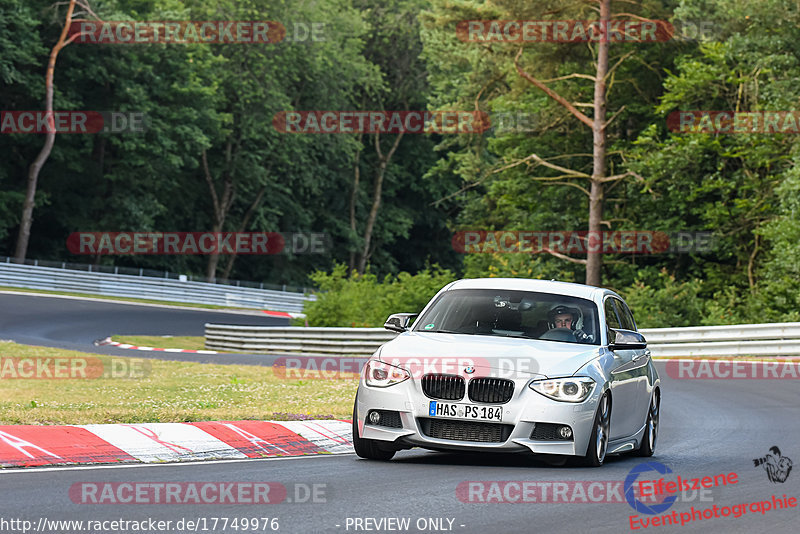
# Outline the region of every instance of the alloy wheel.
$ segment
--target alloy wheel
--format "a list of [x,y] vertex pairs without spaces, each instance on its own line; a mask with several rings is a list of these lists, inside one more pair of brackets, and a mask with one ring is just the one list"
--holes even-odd
[[604,395],[600,401],[600,405],[596,422],[596,443],[595,443],[597,459],[601,462],[603,462],[606,454],[609,436],[610,418],[610,404],[608,395]]
[[649,428],[648,430],[649,444],[650,450],[654,451],[656,443],[659,423],[659,403],[656,395],[653,395],[650,407],[648,421]]

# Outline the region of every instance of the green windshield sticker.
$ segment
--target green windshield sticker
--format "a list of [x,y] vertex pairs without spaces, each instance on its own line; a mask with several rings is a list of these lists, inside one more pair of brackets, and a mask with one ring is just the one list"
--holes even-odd
[[435,327],[434,323],[429,323],[431,324],[427,324],[424,328],[426,330],[430,330],[434,328]]

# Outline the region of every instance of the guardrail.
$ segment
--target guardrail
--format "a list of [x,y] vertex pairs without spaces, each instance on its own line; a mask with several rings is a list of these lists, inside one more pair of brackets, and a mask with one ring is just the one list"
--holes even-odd
[[0,263],[0,286],[82,293],[116,297],[128,297],[177,302],[272,310],[293,313],[301,313],[306,301],[317,298],[299,293],[172,279],[97,272],[92,272],[10,263]]
[[[284,355],[325,356],[334,355],[370,355],[382,344],[394,338],[397,334],[381,328],[315,328],[293,327],[263,327],[205,324],[206,349]],[[800,355],[800,323],[774,323],[768,324],[649,329],[641,330],[654,357],[718,356],[785,356]]]
[[655,329],[641,329],[642,333],[648,341],[648,345],[653,356],[662,357],[709,356],[717,357],[722,356],[793,356],[800,355],[800,323],[764,323],[766,324],[671,328]]
[[397,334],[381,328],[337,328],[315,327],[267,327],[205,324],[205,345],[210,350],[222,350],[253,353],[265,353],[277,355],[325,356],[330,355],[370,355],[382,344],[394,338]]

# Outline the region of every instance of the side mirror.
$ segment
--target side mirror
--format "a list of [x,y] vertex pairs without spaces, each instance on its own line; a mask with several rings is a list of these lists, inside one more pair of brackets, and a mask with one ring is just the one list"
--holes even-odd
[[636,350],[646,348],[647,344],[646,340],[641,333],[629,330],[621,329],[613,329],[609,328],[609,344],[608,346],[610,350]]
[[388,330],[402,333],[408,330],[410,323],[420,314],[412,313],[399,313],[390,315],[384,324],[384,328]]

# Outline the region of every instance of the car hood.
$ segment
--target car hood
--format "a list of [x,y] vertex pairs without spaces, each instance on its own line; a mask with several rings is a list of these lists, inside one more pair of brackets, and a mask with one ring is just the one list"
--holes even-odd
[[378,356],[381,361],[406,368],[416,376],[429,373],[436,373],[464,375],[466,367],[474,367],[471,376],[540,377],[570,376],[601,354],[601,348],[597,346],[530,339],[477,335],[417,332],[405,332],[382,346]]

